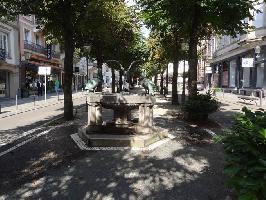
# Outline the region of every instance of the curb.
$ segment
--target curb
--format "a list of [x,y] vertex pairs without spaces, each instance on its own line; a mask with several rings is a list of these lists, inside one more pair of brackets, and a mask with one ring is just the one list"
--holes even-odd
[[[14,112],[11,114],[9,114],[1,116],[1,113],[0,115],[0,119],[2,119],[17,115],[28,112],[37,110],[51,106],[52,106],[56,105],[61,104],[65,101],[56,101],[58,102],[49,104],[36,107],[23,110],[22,110],[18,112]],[[81,97],[73,98],[73,100],[79,99],[83,98],[83,96]]]

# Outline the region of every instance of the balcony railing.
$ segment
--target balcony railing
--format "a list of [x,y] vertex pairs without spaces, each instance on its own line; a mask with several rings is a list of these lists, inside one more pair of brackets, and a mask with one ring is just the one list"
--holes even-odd
[[[39,45],[35,43],[33,43],[29,41],[25,40],[24,43],[24,49],[26,49],[37,53],[42,54],[46,56],[47,56],[47,48],[43,46]],[[60,59],[60,53],[53,50],[52,51],[52,58]]]
[[5,61],[6,59],[6,50],[4,49],[0,49],[0,59],[1,61]]

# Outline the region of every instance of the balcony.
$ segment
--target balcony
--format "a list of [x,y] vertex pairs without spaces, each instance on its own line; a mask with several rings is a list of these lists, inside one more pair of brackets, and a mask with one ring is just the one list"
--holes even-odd
[[0,61],[5,61],[6,59],[6,50],[4,49],[0,49]]
[[[43,46],[39,45],[35,43],[33,43],[29,41],[25,40],[24,43],[24,49],[29,50],[33,52],[41,54],[45,56],[47,56],[47,48]],[[57,51],[52,50],[52,58],[59,59],[60,59],[60,52],[55,52]]]

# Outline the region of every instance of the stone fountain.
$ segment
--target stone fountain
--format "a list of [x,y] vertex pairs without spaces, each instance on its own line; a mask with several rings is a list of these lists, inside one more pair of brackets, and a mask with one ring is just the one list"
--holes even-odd
[[[138,148],[146,147],[153,143],[167,136],[164,132],[153,126],[153,107],[155,102],[155,98],[151,96],[130,95],[116,94],[97,94],[93,93],[88,95],[88,125],[79,130],[79,135],[89,146],[98,147],[140,147]],[[103,122],[102,115],[102,109],[113,109],[113,119],[109,122]],[[132,118],[132,111],[138,109],[139,116],[137,120]]]

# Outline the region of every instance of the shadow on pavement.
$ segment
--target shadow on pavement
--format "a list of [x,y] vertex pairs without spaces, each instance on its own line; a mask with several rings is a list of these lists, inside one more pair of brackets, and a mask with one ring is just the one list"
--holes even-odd
[[155,124],[160,127],[166,129],[170,132],[174,132],[178,137],[150,152],[144,151],[140,152],[122,151],[80,151],[75,145],[69,137],[86,119],[73,125],[65,126],[54,130],[51,134],[43,136],[35,141],[23,147],[17,152],[4,158],[0,158],[1,174],[0,180],[2,197],[9,199],[146,199],[211,200],[224,200],[232,193],[225,186],[225,182],[226,178],[222,172],[224,161],[224,157],[222,147],[205,138],[207,142],[192,142],[188,139],[183,139],[188,136],[186,127],[181,122],[177,123],[175,118],[168,115],[169,107],[163,104],[161,105],[166,107],[155,118]]

